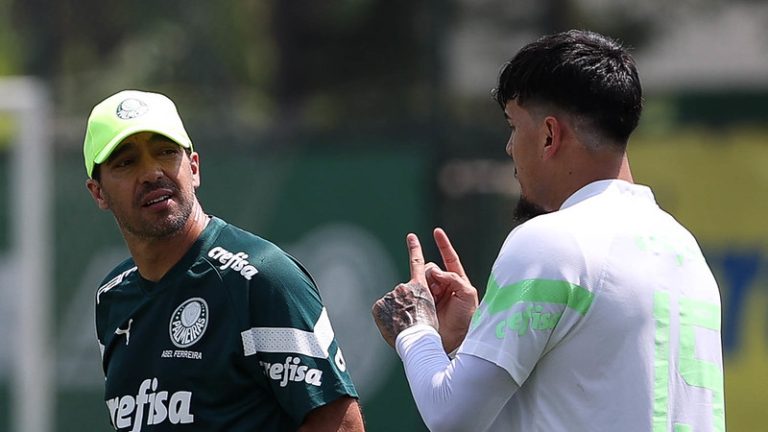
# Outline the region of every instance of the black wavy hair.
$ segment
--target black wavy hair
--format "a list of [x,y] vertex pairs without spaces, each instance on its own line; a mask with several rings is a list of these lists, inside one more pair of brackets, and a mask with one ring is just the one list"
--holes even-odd
[[572,30],[545,36],[525,46],[509,61],[504,65],[499,76],[497,88],[491,94],[503,109],[509,101],[515,100],[524,108],[531,104],[550,104],[572,114],[583,116],[591,120],[595,128],[624,148],[630,135],[638,124],[642,109],[642,89],[634,60],[619,42],[597,33],[583,30]]

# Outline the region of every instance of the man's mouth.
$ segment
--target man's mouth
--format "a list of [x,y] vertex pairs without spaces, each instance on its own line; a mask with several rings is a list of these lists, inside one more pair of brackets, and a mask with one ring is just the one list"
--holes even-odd
[[147,207],[160,202],[170,199],[171,196],[169,195],[164,195],[162,196],[157,198],[149,201],[144,204],[145,207]]
[[172,198],[173,194],[171,190],[165,189],[159,189],[150,192],[146,194],[143,198],[141,205],[143,207],[150,207],[166,201]]

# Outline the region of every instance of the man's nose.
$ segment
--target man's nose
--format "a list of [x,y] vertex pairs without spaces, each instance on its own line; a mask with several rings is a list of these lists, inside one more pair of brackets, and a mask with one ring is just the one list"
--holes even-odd
[[141,165],[141,176],[140,180],[144,183],[151,183],[155,182],[164,176],[165,174],[160,163],[151,158],[145,158]]

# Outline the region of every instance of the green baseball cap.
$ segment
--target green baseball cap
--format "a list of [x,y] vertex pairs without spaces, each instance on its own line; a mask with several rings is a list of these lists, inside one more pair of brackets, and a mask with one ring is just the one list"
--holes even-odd
[[133,90],[124,90],[109,97],[95,106],[89,116],[83,150],[87,175],[91,177],[95,165],[105,162],[114,150],[127,136],[141,132],[153,132],[166,136],[183,147],[192,149],[192,143],[184,127],[175,105],[169,98],[162,94]]

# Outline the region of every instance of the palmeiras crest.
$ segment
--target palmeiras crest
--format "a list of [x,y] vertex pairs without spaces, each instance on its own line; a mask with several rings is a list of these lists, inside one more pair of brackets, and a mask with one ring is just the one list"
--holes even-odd
[[127,120],[135,118],[140,116],[147,112],[149,109],[148,105],[144,102],[138,99],[134,98],[130,98],[121,102],[118,106],[116,112],[117,117],[123,120]]
[[174,345],[180,348],[186,348],[194,344],[201,339],[206,330],[209,319],[209,315],[208,306],[204,299],[196,297],[185,301],[177,307],[171,317],[169,328],[170,337]]

